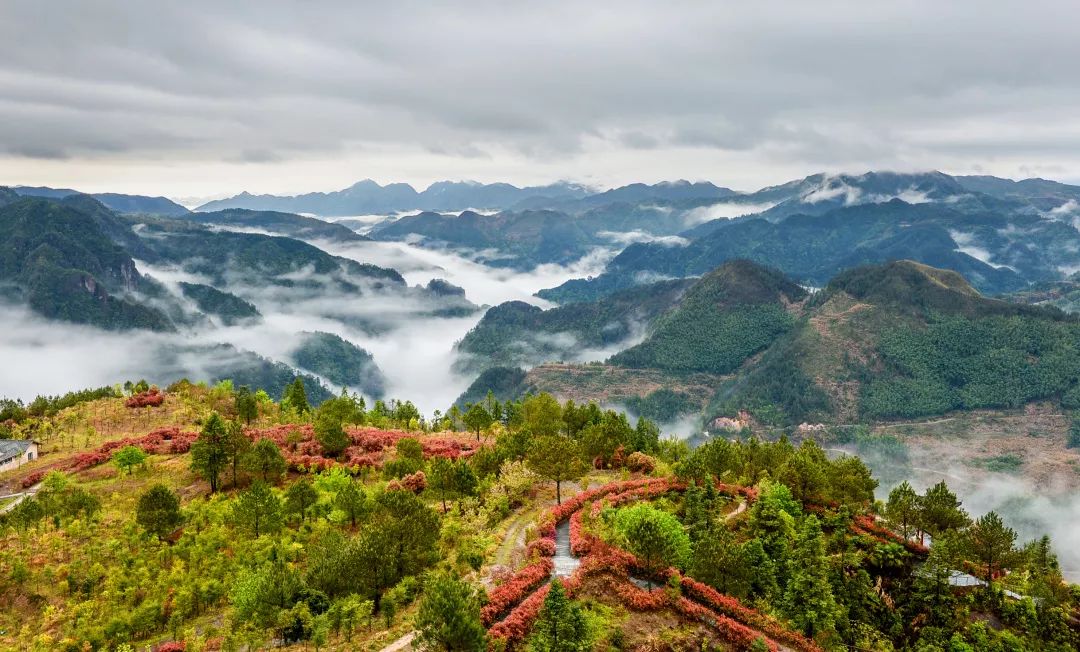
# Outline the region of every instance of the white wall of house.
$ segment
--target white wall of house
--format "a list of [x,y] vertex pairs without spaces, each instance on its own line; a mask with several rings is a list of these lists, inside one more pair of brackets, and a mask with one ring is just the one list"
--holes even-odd
[[37,459],[39,455],[39,447],[36,442],[32,442],[24,452],[18,455],[0,461],[0,472],[6,471],[18,468],[24,464]]

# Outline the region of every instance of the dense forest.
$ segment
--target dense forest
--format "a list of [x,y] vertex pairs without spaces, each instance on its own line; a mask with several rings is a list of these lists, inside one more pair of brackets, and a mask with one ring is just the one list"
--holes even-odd
[[283,388],[281,401],[227,381],[211,386],[181,381],[163,389],[139,382],[2,405],[5,436],[41,441],[42,458],[0,477],[15,493],[0,516],[0,645],[25,650],[235,650],[274,646],[379,650],[406,635],[414,647],[436,650],[779,650],[1069,650],[1078,645],[1075,612],[1080,591],[1064,582],[1049,538],[1025,543],[995,514],[969,515],[944,482],[921,493],[902,482],[882,501],[873,500],[878,483],[858,457],[829,455],[811,440],[761,440],[746,432],[691,448],[643,417],[636,421],[592,403],[559,402],[546,393],[499,401],[494,395],[424,416],[409,401],[366,401],[347,392],[315,403],[299,378]]

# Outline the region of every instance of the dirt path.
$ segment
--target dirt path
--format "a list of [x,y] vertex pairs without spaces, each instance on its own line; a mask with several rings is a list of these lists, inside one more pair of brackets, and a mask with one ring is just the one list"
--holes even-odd
[[414,649],[412,644],[417,632],[410,632],[382,649],[380,652],[407,652]]
[[41,483],[32,486],[25,491],[5,496],[2,498],[15,498],[12,502],[0,508],[0,514],[7,513],[13,510],[28,497],[36,494],[41,487]]

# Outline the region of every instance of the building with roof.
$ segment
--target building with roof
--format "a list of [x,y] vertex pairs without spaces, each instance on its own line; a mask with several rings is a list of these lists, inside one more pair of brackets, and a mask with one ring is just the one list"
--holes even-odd
[[0,472],[11,470],[21,467],[22,465],[35,459],[39,456],[39,446],[38,442],[31,440],[22,440],[0,439]]

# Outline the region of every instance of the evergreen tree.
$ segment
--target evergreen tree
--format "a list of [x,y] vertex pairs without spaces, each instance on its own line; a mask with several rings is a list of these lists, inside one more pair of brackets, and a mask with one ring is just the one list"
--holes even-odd
[[349,520],[351,525],[355,527],[358,519],[364,512],[366,504],[366,497],[364,491],[355,480],[350,479],[337,493],[334,499],[334,507],[344,513]]
[[919,521],[919,498],[917,494],[907,481],[903,482],[891,490],[884,510],[886,519],[894,529],[907,539],[916,532],[916,526]]
[[126,472],[130,475],[134,467],[144,465],[147,459],[147,455],[141,448],[132,445],[128,445],[116,451],[112,456],[112,463],[122,472]]
[[228,442],[228,428],[226,423],[217,412],[212,412],[204,424],[201,433],[191,447],[191,468],[208,480],[212,494],[218,490],[220,473],[228,466],[230,460]]
[[301,415],[310,412],[311,408],[308,402],[307,396],[303,381],[300,377],[296,377],[293,382],[285,388],[282,398],[282,408],[295,410],[296,413]]
[[552,581],[528,643],[532,652],[585,652],[591,648],[590,634],[584,612],[579,605],[569,599],[560,579],[556,578]]
[[919,501],[919,515],[920,533],[925,532],[936,538],[946,532],[959,529],[965,527],[969,521],[968,515],[961,507],[961,502],[957,499],[956,495],[949,490],[945,482],[941,481],[926,491]]
[[274,532],[280,528],[282,516],[281,502],[265,482],[256,480],[249,489],[240,494],[233,506],[233,517],[240,526],[252,531],[254,536],[258,538],[260,534]]
[[789,575],[784,598],[784,611],[797,629],[810,638],[834,630],[838,611],[829,579],[827,558],[820,524],[815,515],[809,515],[805,519],[794,546],[789,566]]
[[315,437],[322,447],[325,455],[329,457],[337,457],[347,448],[351,441],[343,429],[341,420],[335,414],[320,411],[315,421],[314,427]]
[[561,504],[561,482],[581,478],[589,468],[582,458],[580,446],[572,439],[557,434],[542,436],[534,439],[527,456],[526,461],[530,469],[542,477],[556,482],[557,504]]
[[491,425],[493,418],[486,408],[479,402],[471,405],[463,416],[463,421],[468,428],[476,434],[477,441],[480,442],[480,432]]
[[307,509],[316,503],[318,499],[318,493],[308,478],[302,478],[291,485],[286,492],[285,500],[288,513],[298,514],[302,523],[305,520]]
[[430,578],[426,584],[423,598],[420,603],[416,618],[416,627],[419,632],[418,638],[423,649],[450,652],[484,652],[486,648],[486,632],[480,620],[480,606],[477,592],[467,583],[445,573],[439,573]]
[[136,522],[148,533],[162,539],[175,530],[182,522],[179,497],[167,487],[161,484],[156,484],[144,493],[139,499],[136,510]]
[[243,457],[242,466],[246,472],[260,475],[263,482],[270,483],[277,480],[286,472],[288,465],[278,446],[270,439],[259,439]]
[[238,468],[241,464],[246,453],[251,450],[252,446],[251,440],[244,434],[242,425],[237,421],[229,421],[227,424],[227,431],[224,443],[224,447],[228,456],[232,473],[232,485],[235,489],[237,485],[237,475]]
[[248,386],[240,386],[235,394],[234,402],[237,418],[247,424],[249,424],[258,417],[258,404],[254,394],[250,390]]
[[978,519],[967,531],[967,539],[970,551],[984,567],[988,593],[991,589],[995,573],[1010,568],[1016,559],[1014,547],[1017,532],[1006,526],[995,512],[991,511]]

